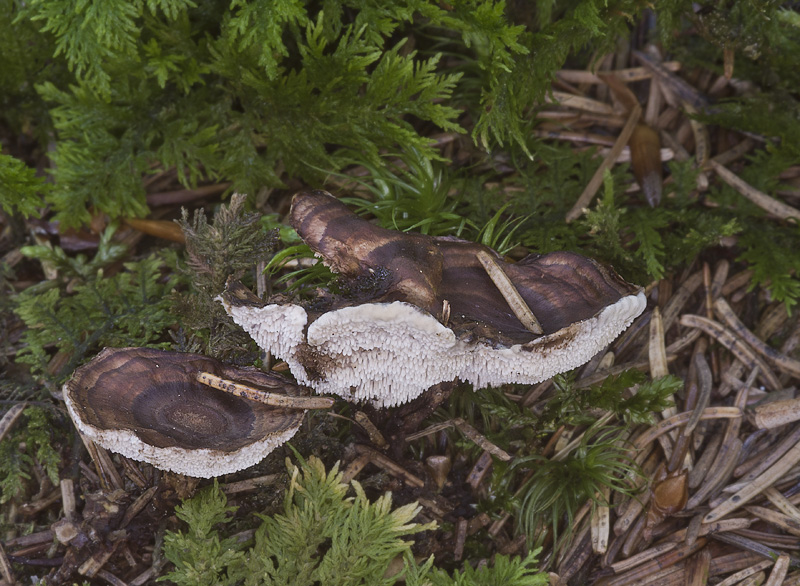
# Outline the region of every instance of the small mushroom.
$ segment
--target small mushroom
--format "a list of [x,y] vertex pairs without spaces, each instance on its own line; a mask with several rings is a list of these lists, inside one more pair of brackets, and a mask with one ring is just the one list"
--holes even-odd
[[146,348],[106,348],[90,362],[77,370],[62,390],[69,413],[79,430],[88,438],[108,449],[135,460],[147,462],[158,468],[190,476],[208,478],[233,472],[252,466],[295,434],[302,422],[305,411],[274,407],[217,390],[198,381],[199,372],[267,389],[273,394],[298,396],[303,394],[301,388],[283,377],[249,368],[234,368],[202,355],[170,352]]
[[[318,191],[295,195],[290,220],[300,236],[334,272],[353,282],[360,296],[334,306],[320,315],[293,304],[264,304],[238,283],[231,283],[220,299],[231,317],[264,349],[285,360],[296,379],[322,393],[334,393],[350,400],[371,400],[377,407],[392,406],[411,401],[434,384],[458,378],[479,387],[509,383],[535,383],[585,363],[623,331],[646,306],[643,292],[597,262],[577,254],[564,252],[530,256],[517,263],[508,263],[486,246],[453,238],[406,234],[380,228],[350,212],[342,203],[326,192]],[[358,287],[363,280],[371,286]]]

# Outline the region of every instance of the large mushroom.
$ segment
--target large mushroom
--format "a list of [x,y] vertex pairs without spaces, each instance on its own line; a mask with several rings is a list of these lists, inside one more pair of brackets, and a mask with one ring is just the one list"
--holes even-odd
[[236,368],[202,355],[162,351],[148,348],[106,348],[90,362],[78,369],[63,388],[63,395],[69,412],[78,429],[87,437],[105,448],[138,461],[145,461],[158,468],[190,476],[207,478],[237,471],[252,466],[295,434],[302,422],[305,411],[267,405],[212,388],[199,379],[231,380],[271,391],[271,396],[298,396],[302,401],[303,389],[283,377],[251,368]]
[[334,393],[350,400],[370,400],[378,407],[393,406],[412,400],[434,384],[459,378],[478,387],[508,383],[535,383],[585,363],[621,333],[646,307],[643,291],[594,260],[567,251],[531,256],[512,264],[485,246],[449,237],[432,237],[383,229],[355,215],[335,197],[323,191],[298,193],[292,203],[291,222],[300,236],[331,270],[351,284],[350,289],[359,293],[343,307],[339,301],[322,314],[295,304],[265,304],[234,282],[220,299],[231,317],[247,331],[262,348],[285,360],[296,379],[322,393]]

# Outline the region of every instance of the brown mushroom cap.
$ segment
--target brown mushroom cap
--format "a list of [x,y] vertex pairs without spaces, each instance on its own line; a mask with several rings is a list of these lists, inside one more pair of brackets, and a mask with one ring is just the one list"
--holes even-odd
[[[220,298],[229,314],[264,349],[285,360],[296,379],[322,393],[334,393],[351,400],[370,400],[379,406],[392,406],[412,400],[434,384],[459,378],[480,387],[508,383],[534,383],[583,364],[615,338],[645,309],[645,298],[641,288],[624,281],[610,269],[579,254],[564,252],[530,256],[517,263],[508,263],[487,247],[453,238],[437,238],[416,234],[406,234],[380,228],[350,212],[340,201],[324,191],[296,194],[290,220],[301,237],[333,271],[357,282],[363,278],[374,286],[352,289],[369,292],[369,298],[352,299],[321,315],[310,315],[299,305],[265,305],[234,282]],[[500,269],[542,326],[538,334],[525,327],[481,262],[482,257]]]
[[82,433],[105,448],[136,460],[148,462],[158,468],[192,476],[208,478],[240,470],[253,465],[293,436],[301,424],[304,412],[271,407],[218,391],[196,381],[196,372],[203,371],[286,394],[302,394],[298,386],[282,377],[252,369],[234,368],[202,355],[169,352],[146,348],[106,348],[90,362],[77,370],[62,390],[71,417]]
[[291,212],[291,222],[301,237],[333,271],[355,280],[366,278],[378,269],[389,274],[383,287],[369,302],[405,301],[438,316],[446,299],[450,307],[451,325],[457,334],[465,327],[503,344],[525,343],[531,340],[531,333],[514,314],[478,259],[481,250],[495,258],[539,321],[546,335],[593,316],[628,295],[637,295],[641,288],[625,281],[610,269],[591,259],[572,252],[555,252],[543,255],[531,255],[516,263],[508,263],[486,246],[450,237],[432,237],[383,229],[357,216],[335,197],[324,191],[301,192],[294,197]]

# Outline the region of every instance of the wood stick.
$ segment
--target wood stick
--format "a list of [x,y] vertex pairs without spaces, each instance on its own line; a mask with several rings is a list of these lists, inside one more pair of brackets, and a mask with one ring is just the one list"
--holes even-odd
[[[762,545],[777,549],[793,549],[797,550],[800,546],[800,541],[793,535],[780,534],[768,529],[763,531],[747,528],[735,532],[736,535],[750,539]],[[800,569],[800,559],[793,562]],[[761,520],[754,517],[754,523]]]
[[748,417],[758,429],[770,429],[791,423],[800,419],[800,398],[796,399],[792,399],[776,401],[757,406]]
[[713,160],[708,160],[708,165],[713,169],[722,180],[746,198],[762,209],[782,219],[792,219],[796,220],[800,219],[800,210],[786,204],[760,191],[746,182],[722,165]]
[[750,483],[776,462],[794,445],[800,443],[800,426],[798,426],[793,430],[776,445],[770,446],[762,460],[755,466],[751,469],[743,469],[740,474],[745,474],[736,484],[728,487],[729,490],[737,490]]
[[[728,481],[734,470],[744,443],[739,438],[739,432],[741,428],[741,419],[734,419],[729,421],[715,461],[712,465],[705,482],[692,496],[689,503],[687,503],[687,508],[694,508],[700,505],[709,496]],[[749,391],[758,374],[758,369],[754,369],[743,386],[739,389],[733,406],[743,412],[746,406]]]
[[482,250],[477,253],[477,257],[485,270],[498,289],[517,318],[523,325],[527,329],[533,333],[541,336],[544,332],[538,320],[520,294],[513,283],[507,275],[498,261],[490,254]]
[[750,513],[762,520],[775,526],[795,536],[800,536],[800,521],[782,513],[777,512],[767,508],[753,505],[744,508]]
[[[585,70],[576,70],[562,69],[555,73],[558,78],[570,83],[581,84],[600,84],[604,82],[595,74]],[[643,67],[635,67],[609,71],[605,74],[613,74],[625,82],[641,81],[652,77],[652,73],[647,69]],[[663,67],[671,71],[678,71],[681,67],[681,63],[677,61],[662,62]]]
[[784,554],[779,556],[774,565],[773,569],[764,585],[765,586],[779,586],[784,584],[784,579],[789,570],[790,558],[788,555]]
[[665,553],[657,558],[642,565],[638,568],[634,570],[613,578],[607,582],[607,586],[620,586],[631,583],[636,580],[640,580],[655,573],[656,572],[670,567],[688,558],[705,546],[707,542],[707,538],[700,538],[691,546],[684,546]]
[[716,458],[703,482],[691,496],[686,505],[687,510],[694,509],[701,505],[711,495],[720,489],[728,480],[732,474],[742,449],[742,443],[737,436],[728,441],[723,440]]
[[760,556],[775,560],[781,553],[773,548],[762,543],[735,533],[720,533],[718,534],[711,534],[711,537],[716,540],[733,545],[747,552],[751,552]]
[[784,514],[794,519],[800,524],[800,510],[794,505],[779,491],[773,487],[769,487],[764,492],[769,501]]
[[612,107],[606,103],[591,99],[560,91],[554,91],[546,95],[545,101],[549,103],[555,103],[567,107],[599,114],[609,115],[613,115],[614,111]]
[[763,557],[759,554],[753,553],[749,551],[741,551],[741,549],[735,553],[728,554],[717,557],[712,560],[710,571],[710,576],[718,576],[738,571],[751,566],[763,560]]
[[345,469],[342,476],[342,483],[349,484],[371,460],[371,454],[367,453],[362,453],[353,460]]
[[13,405],[5,414],[0,422],[0,441],[2,441],[21,415],[27,404],[23,402]]
[[0,574],[3,578],[6,583],[10,585],[17,584],[11,565],[7,556],[1,544],[0,545]]
[[[752,518],[735,518],[731,519],[727,519],[710,524],[701,524],[696,537],[705,536],[714,533],[733,531],[739,531],[749,528],[756,520]],[[664,537],[661,541],[672,543],[680,543],[686,541],[690,529],[687,527]]]
[[[695,143],[695,157],[698,167],[702,167],[709,159],[709,135],[706,126],[694,118],[689,117],[689,121]],[[688,114],[696,114],[696,110],[688,104],[683,104]]]
[[[610,511],[609,507],[602,504],[598,504],[591,513],[590,525],[592,549],[595,554],[603,555],[608,549],[610,526]],[[602,502],[608,502],[610,489],[607,486],[603,488]]]
[[365,413],[359,410],[354,415],[354,419],[367,433],[371,441],[377,446],[382,449],[388,445],[383,435]]
[[361,454],[369,454],[371,463],[376,465],[392,475],[402,479],[408,484],[417,488],[421,488],[425,485],[424,481],[409,471],[395,463],[394,461],[376,450],[370,447],[359,444],[355,446],[356,453]]
[[636,103],[614,145],[609,152],[607,157],[603,161],[573,206],[566,215],[565,219],[567,223],[574,221],[584,213],[584,209],[588,207],[590,203],[603,181],[604,172],[610,169],[619,154],[626,145],[638,122],[641,115],[641,107]]
[[197,373],[196,380],[203,384],[230,394],[268,405],[291,409],[330,409],[336,401],[328,397],[304,397],[283,395],[269,392],[225,379],[207,372],[202,371]]
[[697,377],[698,394],[692,416],[683,430],[683,435],[688,437],[692,433],[700,419],[702,412],[708,405],[710,400],[713,381],[711,371],[703,354],[694,354],[694,361]]
[[[660,422],[643,433],[635,440],[634,445],[637,450],[641,449],[659,436],[675,428],[686,424],[691,418],[693,412],[683,412],[678,414]],[[701,415],[700,420],[737,418],[742,416],[741,410],[734,407],[711,407],[705,409]]]
[[452,421],[456,428],[468,438],[485,451],[495,456],[504,461],[510,461],[513,459],[511,455],[494,444],[467,422],[461,418],[457,418]]
[[609,566],[616,574],[620,574],[645,562],[649,561],[654,558],[664,554],[676,548],[678,544],[675,542],[665,542],[653,546],[648,549],[619,562],[614,563]]
[[722,298],[718,298],[714,303],[713,307],[714,311],[728,326],[733,331],[746,342],[756,351],[766,358],[770,360],[781,370],[795,377],[800,377],[800,362],[785,355],[765,343],[760,339],[743,324],[729,304]]
[[766,363],[758,356],[734,333],[717,322],[698,315],[686,314],[680,318],[681,325],[700,329],[724,346],[738,359],[747,365],[750,369],[758,367],[764,380],[772,391],[780,390],[783,386]]
[[658,79],[661,84],[666,95],[672,94],[677,96],[684,104],[689,104],[699,111],[703,111],[709,106],[709,99],[680,77],[676,75],[666,67],[664,62],[660,62],[641,51],[633,51],[632,55],[643,64],[642,65],[653,73],[655,79]]
[[709,549],[703,549],[687,563],[687,574],[685,583],[689,586],[705,586],[708,582],[708,578],[711,556]]
[[730,513],[751,500],[759,494],[766,488],[773,485],[779,479],[800,460],[800,442],[788,450],[785,455],[758,477],[713,509],[704,517],[703,522],[707,523],[715,521]]
[[713,463],[716,459],[716,455],[722,442],[723,434],[719,433],[714,433],[706,444],[705,448],[692,469],[689,474],[689,487],[695,489],[702,484],[709,472]]
[[750,576],[763,570],[774,563],[770,560],[765,560],[758,563],[736,573],[728,577],[717,585],[719,586],[734,586]]

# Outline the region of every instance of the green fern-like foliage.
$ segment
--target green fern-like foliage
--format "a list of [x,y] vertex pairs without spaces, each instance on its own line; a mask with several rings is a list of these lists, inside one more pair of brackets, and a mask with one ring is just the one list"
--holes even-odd
[[[510,399],[503,388],[459,389],[451,395],[448,408],[437,411],[438,418],[449,420],[460,417],[478,425],[491,442],[507,450],[513,449],[521,456],[538,451],[538,439],[561,425],[590,425],[596,423],[598,410],[613,413],[618,420],[630,425],[654,423],[653,413],[662,411],[672,405],[670,396],[682,388],[682,379],[669,375],[652,381],[641,371],[629,369],[617,375],[609,376],[601,382],[588,388],[576,388],[573,372],[554,377],[555,394],[538,414]],[[481,449],[471,441],[462,440],[456,431],[451,431],[452,437],[462,450],[478,455]]]
[[38,463],[55,486],[59,484],[59,465],[62,459],[55,447],[52,423],[47,412],[40,407],[27,407],[22,414],[23,421],[16,424],[14,430],[0,444],[0,505],[17,496],[22,496],[31,478],[31,467]]
[[194,287],[212,297],[221,293],[229,276],[241,278],[243,273],[268,257],[274,245],[275,236],[270,231],[260,229],[261,218],[259,214],[245,212],[245,196],[237,195],[231,199],[230,204],[221,206],[214,215],[213,220],[210,224],[203,210],[198,210],[190,221],[188,212],[184,210],[179,224],[186,238],[186,254],[187,272],[192,276]]
[[[59,139],[53,155],[55,187],[48,197],[63,225],[75,225],[88,220],[88,205],[113,216],[146,214],[142,176],[173,167],[184,186],[222,177],[233,180],[235,191],[254,193],[263,186],[280,184],[275,170],[281,162],[291,175],[315,176],[311,166],[341,168],[338,152],[343,147],[357,150],[376,163],[381,149],[405,145],[417,148],[429,157],[436,156],[429,140],[418,133],[409,119],[428,121],[444,130],[461,131],[456,119],[460,112],[446,103],[460,75],[440,72],[438,55],[422,56],[389,38],[395,30],[423,14],[444,24],[461,21],[431,2],[394,3],[381,10],[379,22],[370,4],[326,2],[322,11],[294,2],[233,2],[229,7],[174,0],[102,3],[78,11],[67,1],[20,3],[15,22],[38,28],[73,73],[69,85],[56,75],[39,80],[38,92],[52,107],[50,114]],[[503,22],[502,9],[461,27],[493,38],[511,28]],[[494,4],[483,0],[477,6]]]
[[[738,260],[745,261],[753,273],[751,287],[765,287],[775,299],[784,303],[790,312],[800,300],[800,259],[796,252],[799,232],[797,226],[766,219],[766,213],[728,186],[724,185],[713,191],[711,197],[722,206],[718,217],[738,215],[736,221],[742,228],[738,241],[741,252]],[[741,177],[751,185],[771,196],[781,188],[789,188],[781,183],[780,174],[800,159],[800,151],[795,144],[781,142],[780,146],[759,151],[747,159],[748,163],[740,172]],[[794,135],[800,137],[800,122],[788,121],[784,132],[787,139]],[[763,128],[773,128],[771,123]]]
[[[354,157],[352,162],[366,169],[367,174],[357,180],[359,190],[367,193],[370,197],[347,197],[342,199],[358,213],[371,215],[384,228],[402,231],[412,231],[433,236],[455,236],[479,242],[503,253],[512,248],[514,234],[524,218],[508,218],[506,213],[508,205],[497,205],[496,200],[492,205],[476,210],[473,201],[461,194],[470,182],[468,178],[440,161],[432,161],[415,149],[406,149],[398,156],[385,157],[381,165],[373,165],[363,159]],[[475,220],[482,217],[486,219],[482,225]]]
[[691,11],[686,11],[701,34],[714,45],[722,49],[731,51],[735,50],[752,59],[759,57],[762,52],[768,51],[777,40],[783,37],[781,33],[781,19],[774,17],[779,4],[770,0],[739,0],[723,4],[711,2],[699,2]]
[[25,345],[18,354],[18,362],[31,365],[32,372],[45,376],[52,349],[65,353],[70,358],[61,370],[46,376],[60,382],[89,355],[104,346],[166,346],[160,340],[165,329],[176,321],[170,309],[169,294],[180,278],[165,275],[167,254],[150,256],[138,261],[124,263],[124,270],[105,278],[103,268],[120,257],[125,249],[111,242],[112,228],[106,231],[96,255],[90,260],[84,256],[68,257],[61,248],[40,246],[23,248],[23,253],[58,267],[63,278],[71,280],[69,293],[66,281],[44,281],[25,290],[17,296],[15,311],[27,326],[23,338]]
[[575,154],[566,146],[532,142],[531,149],[538,155],[534,161],[526,163],[517,158],[514,163],[521,164],[519,173],[506,183],[517,188],[507,201],[510,217],[526,216],[514,234],[522,244],[539,253],[561,250],[573,250],[610,263],[625,277],[635,282],[643,282],[663,278],[668,271],[694,259],[700,252],[719,243],[721,238],[739,233],[743,226],[736,216],[710,213],[693,205],[691,194],[695,186],[696,172],[689,163],[670,163],[674,179],[674,196],[664,200],[658,208],[650,208],[642,201],[631,200],[624,195],[624,188],[631,180],[628,169],[622,165],[606,173],[603,190],[597,200],[583,216],[571,226],[563,222],[564,217],[599,164],[600,160],[592,158],[591,151]]
[[342,483],[337,467],[326,473],[319,459],[311,459],[291,471],[291,483],[284,504],[284,514],[265,518],[255,537],[255,544],[247,566],[246,585],[291,584],[369,585],[394,584],[400,576],[384,576],[387,566],[398,555],[405,556],[405,564],[412,563],[409,547],[412,543],[402,538],[433,527],[411,523],[420,508],[414,503],[392,510],[390,494],[386,494],[371,504],[358,483],[353,482],[354,497],[347,497],[348,486]]
[[[47,104],[36,92],[35,85],[48,80],[60,83],[68,83],[71,75],[63,59],[54,55],[55,48],[51,38],[40,33],[38,25],[25,18],[18,18],[21,7],[26,3],[19,0],[0,0],[0,54],[5,62],[0,70],[0,120],[5,130],[9,130],[16,134],[30,134],[43,146],[52,139],[52,126]],[[21,156],[15,149],[21,147],[12,140],[4,143],[4,153]],[[11,194],[0,189],[0,201]],[[0,163],[0,171],[6,165]]]
[[[276,169],[282,166],[291,175],[318,180],[317,168],[341,170],[352,151],[378,166],[381,152],[413,147],[427,159],[440,158],[423,126],[453,132],[469,132],[483,149],[515,144],[529,157],[525,119],[533,106],[541,101],[570,52],[595,42],[597,51],[610,47],[647,4],[633,0],[582,0],[553,10],[546,2],[532,21],[529,13],[495,0],[470,0],[446,6],[432,0],[410,0],[379,4],[362,0],[330,0],[309,6],[292,0],[200,4],[187,0],[117,0],[92,4],[80,10],[68,0],[5,1],[1,6],[9,15],[5,39],[30,39],[31,52],[47,66],[15,69],[10,89],[25,88],[27,101],[51,107],[42,117],[58,139],[52,156],[54,187],[46,196],[63,226],[77,225],[88,220],[90,205],[113,216],[146,214],[142,176],[173,167],[183,185],[192,186],[201,180],[232,179],[234,190],[247,194],[280,182]],[[669,5],[670,14],[683,8]]]
[[[536,550],[523,558],[496,555],[494,565],[476,570],[468,565],[451,575],[433,566],[433,557],[420,564],[415,561],[408,536],[435,528],[435,524],[418,524],[413,521],[420,509],[414,502],[394,509],[390,493],[370,502],[358,482],[344,484],[337,465],[327,472],[321,461],[314,457],[304,460],[300,456],[298,466],[288,463],[290,482],[281,514],[259,516],[263,522],[256,531],[253,543],[242,542],[233,537],[224,537],[223,533],[233,511],[216,482],[177,508],[178,517],[187,524],[187,531],[168,532],[164,540],[164,555],[175,567],[163,578],[181,586],[227,586],[237,584],[248,586],[299,586],[321,584],[328,586],[388,586],[401,582],[411,586],[540,586],[548,583],[547,575],[536,571]],[[393,574],[386,575],[391,561],[398,557],[403,560],[403,568]]]
[[485,566],[475,569],[466,564],[463,571],[456,570],[451,577],[441,569],[436,569],[431,575],[432,586],[545,586],[550,583],[548,575],[538,570],[537,556],[540,550],[533,550],[523,559],[499,555],[494,556],[494,563],[493,567]]
[[587,389],[579,389],[574,386],[574,377],[568,374],[554,377],[556,393],[548,402],[540,417],[545,422],[579,425],[593,423],[594,419],[586,413],[592,409],[600,409],[614,413],[619,420],[631,424],[654,424],[652,413],[662,411],[671,405],[669,397],[682,388],[683,384],[681,379],[671,374],[652,381],[642,372],[634,369],[628,369],[617,375],[610,375],[600,383],[593,385]]
[[17,211],[26,217],[37,215],[38,207],[41,203],[41,194],[49,188],[42,178],[36,176],[34,169],[26,166],[23,162],[8,155],[0,154],[0,208],[8,214]]
[[224,538],[220,536],[219,528],[230,521],[229,514],[236,508],[227,506],[226,498],[216,483],[202,490],[195,496],[175,509],[178,518],[185,522],[188,528],[186,532],[167,532],[164,541],[164,554],[176,568],[161,579],[167,579],[179,586],[226,586],[238,583],[243,576],[242,572],[245,558],[244,548],[237,539],[230,537]]
[[341,474],[336,467],[327,472],[320,460],[313,457],[297,466],[289,465],[290,483],[282,515],[263,516],[252,549],[237,545],[234,539],[219,537],[217,525],[225,521],[230,508],[216,485],[207,489],[199,496],[179,507],[179,517],[190,525],[187,533],[169,533],[165,539],[165,556],[175,564],[175,570],[165,577],[182,586],[244,583],[250,586],[273,585],[394,585],[402,575],[384,576],[389,564],[397,555],[404,556],[406,567],[414,562],[407,537],[432,527],[411,522],[420,509],[415,503],[393,509],[389,493],[371,503],[358,483],[352,482],[353,496],[347,496],[351,487],[341,482]]
[[[569,532],[564,533],[576,511],[588,501],[607,506],[609,501],[601,495],[632,494],[633,489],[626,479],[639,473],[626,444],[619,439],[627,427],[616,425],[602,425],[597,419],[597,409],[612,413],[627,426],[653,423],[653,412],[663,410],[672,404],[669,397],[682,388],[683,380],[670,375],[651,381],[642,372],[631,369],[610,377],[588,389],[576,389],[573,375],[560,375],[554,378],[556,392],[538,416],[509,400],[500,390],[486,389],[478,391],[479,400],[467,410],[456,399],[455,412],[465,417],[476,417],[475,410],[483,417],[482,430],[491,441],[504,448],[515,447],[517,455],[510,464],[496,462],[487,497],[481,505],[482,510],[496,511],[498,507],[515,512],[519,531],[526,534],[532,545],[549,527],[556,539],[556,548],[562,547],[568,542]],[[577,447],[563,458],[545,458],[539,453],[540,437],[561,425],[589,425]]]
[[448,168],[430,160],[414,149],[407,149],[399,158],[376,165],[367,165],[368,176],[358,182],[372,195],[372,200],[354,197],[344,199],[356,212],[374,215],[379,224],[386,228],[403,231],[413,231],[433,235],[461,235],[470,221],[455,211],[459,201],[449,195],[451,190],[457,188],[457,182]]
[[762,286],[768,289],[776,300],[784,303],[790,312],[800,300],[800,257],[797,253],[797,245],[799,233],[797,227],[777,227],[773,223],[754,221],[748,222],[750,228],[742,235],[741,242],[744,249],[740,258],[746,261],[753,272],[751,288]]

